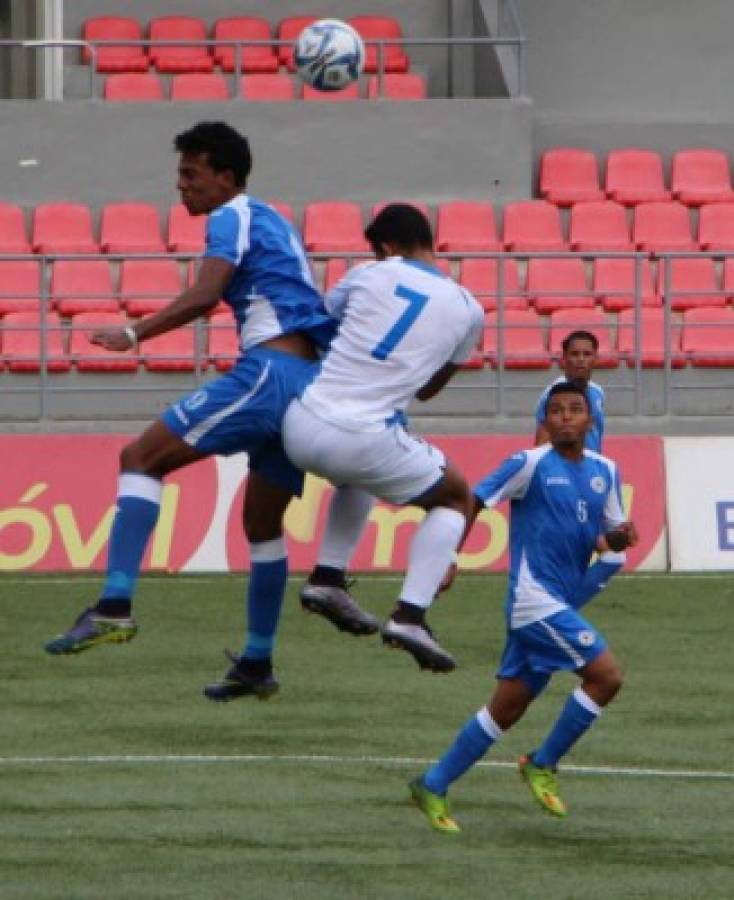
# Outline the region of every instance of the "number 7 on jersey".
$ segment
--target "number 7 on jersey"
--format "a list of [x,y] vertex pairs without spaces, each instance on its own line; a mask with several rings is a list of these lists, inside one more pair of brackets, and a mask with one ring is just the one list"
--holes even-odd
[[403,338],[415,321],[431,297],[400,285],[395,288],[395,296],[407,301],[408,307],[378,344],[371,350],[371,355],[378,360],[385,360]]

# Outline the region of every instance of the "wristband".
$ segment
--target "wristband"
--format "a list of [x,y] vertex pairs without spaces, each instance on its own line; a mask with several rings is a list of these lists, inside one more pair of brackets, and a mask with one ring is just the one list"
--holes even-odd
[[138,343],[136,332],[132,326],[125,326],[123,330],[129,342],[130,348],[135,348]]

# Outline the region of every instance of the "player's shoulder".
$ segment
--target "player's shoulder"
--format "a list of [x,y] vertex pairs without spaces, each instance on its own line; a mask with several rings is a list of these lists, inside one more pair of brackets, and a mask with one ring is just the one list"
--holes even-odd
[[607,471],[610,475],[610,477],[614,477],[617,471],[617,464],[611,459],[598,452],[584,447],[584,458],[587,466],[595,468],[601,471]]
[[603,387],[598,383],[592,380],[588,382],[587,388],[591,393],[603,398],[605,393]]
[[546,443],[519,451],[507,459],[514,461],[518,468],[523,468],[530,472],[534,472],[542,465],[547,465],[547,461],[551,460],[553,447],[550,443]]

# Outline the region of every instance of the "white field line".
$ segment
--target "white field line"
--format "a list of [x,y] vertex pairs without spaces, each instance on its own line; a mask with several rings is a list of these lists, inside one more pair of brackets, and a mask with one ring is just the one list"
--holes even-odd
[[[364,756],[310,755],[201,755],[169,754],[165,755],[117,755],[0,757],[0,767],[7,766],[90,765],[187,764],[201,765],[237,763],[291,763],[321,765],[350,764],[403,767],[431,764],[434,760],[424,758]],[[562,768],[565,773],[594,776],[634,777],[686,779],[734,780],[734,772],[726,771],[686,769],[666,769],[639,767],[593,766],[567,765]],[[477,766],[486,768],[515,769],[517,763],[506,761],[480,761]]]

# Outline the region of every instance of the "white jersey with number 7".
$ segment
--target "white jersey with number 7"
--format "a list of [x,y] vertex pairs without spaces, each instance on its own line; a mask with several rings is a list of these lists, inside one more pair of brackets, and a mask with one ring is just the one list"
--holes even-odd
[[351,270],[325,297],[326,310],[340,321],[339,329],[324,359],[319,373],[302,395],[302,404],[320,418],[347,430],[360,431],[379,431],[402,413],[419,390],[447,363],[461,364],[469,359],[479,340],[483,325],[483,310],[471,294],[436,268],[425,263],[400,257],[391,257],[386,260],[359,266]]

